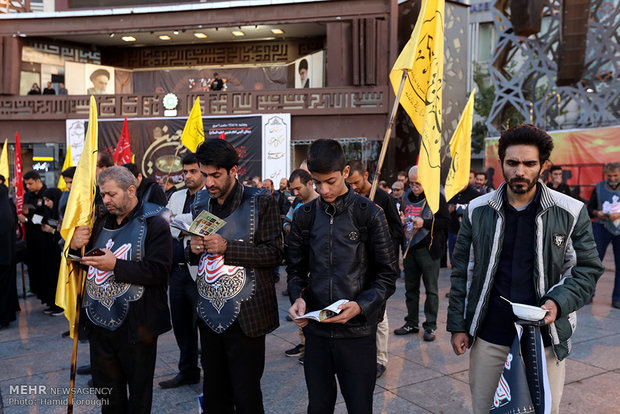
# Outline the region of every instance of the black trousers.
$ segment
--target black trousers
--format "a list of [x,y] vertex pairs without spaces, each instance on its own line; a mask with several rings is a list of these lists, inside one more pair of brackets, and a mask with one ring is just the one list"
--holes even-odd
[[[111,331],[97,326],[93,326],[89,334],[91,367],[94,386],[98,388],[105,388],[110,393],[98,395],[98,398],[103,399],[102,414],[143,413],[151,413],[153,381],[157,350],[157,336],[150,342],[143,342],[132,344],[128,343],[128,335],[126,322],[115,331]],[[130,391],[127,397],[127,387]]]
[[364,414],[372,414],[373,395],[376,379],[376,339],[374,335],[364,337],[335,339],[313,335],[305,330],[305,356],[304,369],[309,399],[308,414],[324,414],[333,413],[337,395],[336,376],[349,413]]
[[198,366],[198,340],[197,317],[196,309],[198,296],[196,284],[191,277],[186,265],[181,266],[175,265],[172,270],[169,282],[169,293],[171,317],[173,330],[180,352],[180,357],[178,366],[180,374],[184,377],[190,379],[199,379],[200,375],[200,370]]
[[243,414],[264,413],[260,381],[264,370],[265,356],[265,335],[253,338],[246,336],[241,329],[238,322],[234,322],[225,332],[218,334],[211,330],[203,321],[199,319],[200,338],[202,346],[202,354],[201,358],[204,375],[203,389],[204,399],[203,407],[205,414]]

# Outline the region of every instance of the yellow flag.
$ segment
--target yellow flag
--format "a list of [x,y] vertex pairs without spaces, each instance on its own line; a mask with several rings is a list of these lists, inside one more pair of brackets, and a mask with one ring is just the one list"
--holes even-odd
[[0,175],[4,176],[7,187],[10,181],[9,172],[8,153],[7,140],[6,138],[0,156]]
[[[65,159],[62,167],[62,171],[64,171],[68,168],[73,166],[73,164],[71,152],[71,147],[69,144],[67,151]],[[58,182],[58,186],[57,187],[62,191],[68,191],[68,189],[65,181],[63,176],[61,175]]]
[[434,214],[439,209],[440,185],[440,159],[442,119],[443,56],[444,52],[444,16],[445,4],[444,0],[425,0],[410,39],[400,54],[390,73],[390,80],[396,94],[405,70],[407,75],[401,97],[399,102],[409,115],[416,129],[422,135],[418,165],[418,177],[424,189],[427,203]]
[[449,200],[463,189],[467,185],[469,181],[471,158],[471,137],[474,108],[474,102],[475,88],[471,93],[467,103],[452,137],[450,143],[450,150],[452,159],[445,186],[445,194],[446,200]]
[[203,142],[205,137],[204,132],[202,117],[199,98],[196,99],[182,133],[181,142],[191,151],[195,153],[199,144]]
[[66,241],[62,257],[56,295],[56,304],[64,309],[65,316],[69,320],[71,337],[74,333],[75,317],[78,290],[81,288],[82,276],[78,265],[71,261],[66,260],[71,240],[77,226],[86,225],[92,229],[94,218],[94,209],[97,155],[98,145],[98,130],[97,111],[94,97],[91,95],[88,127],[85,139],[83,151],[75,171],[73,182],[62,224],[61,233],[62,237]]

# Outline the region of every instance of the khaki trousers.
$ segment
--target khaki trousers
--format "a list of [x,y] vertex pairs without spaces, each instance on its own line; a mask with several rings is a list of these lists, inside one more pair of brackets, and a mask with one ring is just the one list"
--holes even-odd
[[386,366],[388,361],[388,345],[389,325],[387,315],[387,311],[384,311],[383,320],[378,324],[377,329],[376,337],[377,357],[377,363]]
[[[506,358],[510,350],[509,346],[496,345],[477,338],[470,352],[469,384],[472,396],[472,407],[475,414],[485,414],[489,413]],[[551,346],[545,348],[545,354],[547,362],[547,371],[551,390],[552,402],[552,414],[558,414],[563,390],[565,375],[565,360],[560,361],[556,359]]]

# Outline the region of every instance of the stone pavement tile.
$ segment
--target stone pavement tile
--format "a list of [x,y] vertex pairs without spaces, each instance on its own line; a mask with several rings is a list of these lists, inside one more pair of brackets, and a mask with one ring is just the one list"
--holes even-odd
[[400,397],[409,401],[419,407],[421,407],[433,413],[466,413],[471,412],[471,397],[468,384],[448,376],[442,376],[442,377],[400,388],[391,391]]
[[620,373],[610,372],[565,385],[560,406],[560,413],[617,413],[620,405],[620,394],[616,391],[620,382]]
[[572,359],[572,354],[566,361],[566,369],[565,384],[569,384],[573,382],[580,381],[587,378],[604,373],[606,370]]
[[[419,414],[429,413],[429,411],[410,402],[388,391],[374,395],[372,412],[376,414],[389,414],[396,413]],[[346,406],[344,402],[337,403],[334,412],[337,414],[346,414],[347,412]]]
[[388,347],[390,354],[397,355],[430,369],[435,370],[443,374],[449,374],[461,371],[468,368],[468,358],[465,356],[459,356],[455,355],[451,345],[449,333],[437,331],[437,339],[433,342],[423,342],[421,333],[401,336],[390,335]]
[[382,377],[377,380],[377,385],[388,390],[391,390],[435,378],[442,376],[440,372],[426,368],[416,363],[400,357],[399,356],[391,355],[388,360],[386,372]]
[[467,384],[469,384],[469,369],[451,374],[450,376],[455,379],[463,382]]
[[180,413],[189,411],[180,411],[181,407],[190,408],[196,411],[197,403],[197,398],[202,392],[202,383],[187,385],[171,389],[162,389],[159,387],[157,379],[156,380],[153,387],[153,412],[160,412],[160,409],[166,409],[162,412]]
[[609,336],[590,341],[574,344],[573,349],[570,355],[571,359],[606,370],[615,370],[620,368],[620,334]]

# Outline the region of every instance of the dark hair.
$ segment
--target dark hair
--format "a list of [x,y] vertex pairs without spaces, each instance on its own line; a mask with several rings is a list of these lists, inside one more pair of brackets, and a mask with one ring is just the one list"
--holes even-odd
[[136,179],[138,178],[139,171],[137,165],[133,163],[126,163],[121,166],[129,170]]
[[36,171],[34,170],[30,170],[32,171],[29,171],[23,175],[23,180],[40,180],[41,178],[40,174]]
[[97,69],[90,75],[89,79],[92,81],[94,81],[98,76],[103,75],[110,79],[110,74],[107,70],[103,69]]
[[190,152],[189,152],[185,154],[182,159],[182,165],[198,164],[198,160],[195,154]]
[[305,58],[301,60],[298,67],[298,71],[302,70],[303,69],[308,70],[308,62]]
[[367,172],[367,170],[362,162],[358,160],[351,160],[353,161],[349,161],[348,165],[350,166],[350,174],[354,172],[358,172],[361,176],[362,175]]
[[562,167],[558,165],[553,165],[555,166],[550,167],[549,172],[552,173],[555,171],[562,171]]
[[473,169],[470,169],[470,174],[474,173],[472,174],[477,175],[477,171]]
[[98,155],[97,166],[101,168],[106,167],[110,167],[114,166],[114,162],[112,156],[109,152],[103,151],[98,153]]
[[66,178],[73,178],[76,170],[76,167],[69,167],[60,173],[62,174],[61,175]]
[[397,178],[399,176],[409,177],[408,176],[407,172],[401,170],[401,172],[400,170],[397,174]]
[[213,76],[215,77],[219,76],[219,73],[218,72],[214,72]]
[[0,174],[0,183],[4,183],[6,179],[7,178],[3,177],[5,176]]
[[346,165],[344,153],[342,146],[336,141],[331,139],[318,139],[311,144],[308,150],[307,161],[308,171],[323,174],[327,174],[336,171],[342,172]]
[[230,172],[231,168],[238,165],[238,154],[234,147],[227,141],[217,138],[206,140],[201,144],[198,147],[195,154],[200,164],[205,165],[214,166],[216,169],[223,168]]
[[312,178],[310,174],[305,170],[301,169],[295,169],[291,174],[289,178],[289,182],[291,182],[298,178],[299,178],[301,183],[305,185],[312,180]]
[[620,170],[620,163],[618,162],[609,162],[611,163],[607,163],[604,168],[604,171],[608,171],[613,172],[611,171],[616,171]]
[[488,179],[486,172],[479,172],[475,173],[476,176],[480,175],[484,176],[485,179]]
[[541,164],[548,160],[554,147],[552,139],[545,131],[533,125],[527,124],[523,124],[518,126],[510,128],[501,135],[498,145],[498,154],[501,162],[503,163],[505,157],[506,149],[511,146],[518,145],[527,145],[536,146],[539,151],[539,160]]

